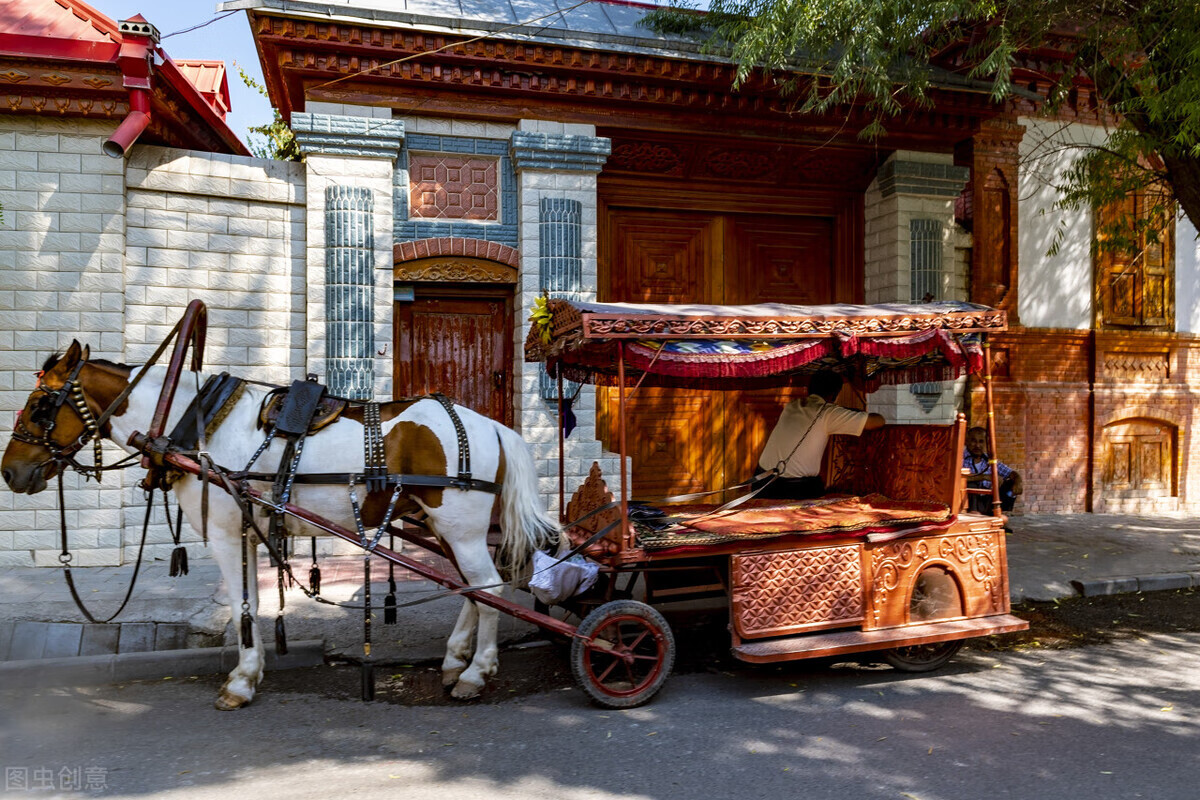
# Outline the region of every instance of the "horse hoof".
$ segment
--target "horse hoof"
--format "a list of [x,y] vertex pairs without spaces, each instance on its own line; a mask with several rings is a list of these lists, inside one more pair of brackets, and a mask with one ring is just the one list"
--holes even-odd
[[483,690],[483,685],[459,680],[452,691],[451,696],[456,699],[461,700],[468,700],[478,698]]
[[252,700],[229,692],[222,692],[214,703],[215,709],[225,711],[235,710],[247,704]]
[[463,668],[451,669],[443,670],[442,675],[442,684],[444,688],[449,688],[457,684],[461,675],[465,671],[465,667]]

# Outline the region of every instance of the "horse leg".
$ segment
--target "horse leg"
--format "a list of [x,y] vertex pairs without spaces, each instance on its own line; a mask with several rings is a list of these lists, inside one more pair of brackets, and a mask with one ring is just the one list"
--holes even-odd
[[453,631],[447,643],[446,655],[442,665],[442,686],[449,687],[455,685],[467,667],[472,656],[474,635],[478,619],[476,604],[471,599],[465,599]]
[[[265,661],[264,646],[257,626],[257,541],[250,536],[242,537],[239,526],[234,532],[222,531],[222,535],[214,536],[210,526],[210,540],[213,552],[223,575],[234,628],[238,638],[238,664],[229,674],[214,705],[218,710],[232,710],[247,704],[253,699],[257,687],[263,676]],[[253,641],[249,647],[242,640],[241,621],[243,606],[242,549],[244,545],[250,573],[246,582],[248,609],[252,621],[251,630]]]
[[[257,628],[257,540],[253,533],[243,538],[241,530],[241,514],[236,502],[218,489],[210,487],[208,532],[212,552],[221,572],[234,625],[239,641],[239,661],[224,683],[215,704],[220,711],[236,709],[250,702],[263,675],[265,661],[263,644]],[[187,478],[176,483],[175,490],[178,501],[193,528],[200,532],[201,489],[198,480]],[[246,550],[248,573],[246,584],[249,609],[252,620],[253,641],[250,647],[241,647],[242,588],[243,584],[242,551],[244,546]]]
[[[460,634],[460,627],[469,635],[472,621],[476,621],[477,633],[476,646],[469,665],[458,677],[451,694],[457,699],[472,699],[480,694],[488,678],[495,674],[498,668],[498,633],[499,611],[487,605],[467,601],[472,610],[464,607],[454,634]],[[460,569],[468,585],[493,586],[502,582],[486,547],[486,525],[477,536],[464,540],[450,542]],[[482,590],[499,595],[499,587]],[[455,654],[448,648],[447,661]],[[460,649],[457,654],[465,655]],[[448,676],[443,672],[444,680]]]

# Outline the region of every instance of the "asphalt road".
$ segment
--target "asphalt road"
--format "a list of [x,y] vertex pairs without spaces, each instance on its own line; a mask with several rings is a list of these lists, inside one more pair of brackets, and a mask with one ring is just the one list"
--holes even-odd
[[937,674],[910,676],[886,668],[755,670],[674,675],[660,695],[644,708],[620,712],[593,709],[576,689],[551,691],[492,705],[413,707],[335,699],[317,693],[264,691],[251,707],[235,712],[214,711],[212,684],[187,679],[35,693],[0,690],[0,758],[8,796],[223,798],[389,797],[407,800],[671,798],[906,798],[910,800],[1137,798],[1196,800],[1200,791],[1200,633],[1158,634],[1108,645],[1032,652],[965,653]]

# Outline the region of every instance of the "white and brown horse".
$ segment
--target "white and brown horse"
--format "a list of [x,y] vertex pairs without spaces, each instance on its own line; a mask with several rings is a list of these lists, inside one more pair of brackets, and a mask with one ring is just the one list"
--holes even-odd
[[[37,386],[28,399],[0,465],[5,482],[15,493],[40,493],[86,439],[92,425],[143,369],[88,359],[88,351],[75,342],[64,356],[47,360]],[[546,513],[538,494],[535,466],[527,446],[517,433],[464,407],[455,407],[467,436],[473,478],[500,484],[501,549],[513,564],[524,563],[535,549],[558,546],[560,528]],[[447,487],[406,486],[396,514],[424,511],[431,529],[453,556],[467,584],[494,587],[502,582],[485,541],[496,496],[488,492]],[[427,398],[386,403],[379,406],[389,474],[447,476],[457,467],[459,444],[454,423],[439,401]],[[498,665],[498,610],[467,600],[449,639],[443,666],[443,680],[457,699],[477,696]],[[252,535],[243,540],[240,507],[232,497],[214,487],[209,490],[208,535],[235,613],[242,608],[242,547],[254,565],[257,543]],[[365,428],[360,407],[351,407],[336,421],[307,438],[297,473],[363,473]],[[264,437],[257,420],[267,389],[250,383],[206,444],[214,463],[232,471],[244,468]],[[148,431],[167,369],[151,366],[129,395],[102,424],[100,434],[127,450],[131,433]],[[229,710],[250,702],[263,675],[265,652],[256,624],[252,646],[239,648],[241,658],[222,688],[216,707]],[[353,531],[355,525],[346,485],[295,484],[291,501]],[[202,494],[200,480],[188,474],[173,485],[180,507],[194,529],[200,530]],[[171,430],[204,381],[202,374],[183,372],[165,430]],[[364,496],[362,522],[369,527],[380,523],[391,496],[391,488]],[[276,438],[253,466],[268,473],[278,467],[285,441]],[[256,580],[248,580],[250,616],[257,614]],[[304,535],[319,533],[292,519],[287,525],[290,533]]]

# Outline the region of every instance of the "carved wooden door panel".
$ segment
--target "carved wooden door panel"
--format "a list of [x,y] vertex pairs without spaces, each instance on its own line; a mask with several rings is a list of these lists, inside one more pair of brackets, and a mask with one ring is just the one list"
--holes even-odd
[[[607,219],[608,284],[601,289],[604,301],[724,304],[769,302],[815,304],[834,301],[833,219],[824,217],[796,217],[611,209]],[[737,483],[753,474],[759,452],[784,403],[799,394],[798,389],[728,392],[648,389],[643,387],[629,401],[627,440],[633,463],[633,495],[638,498],[710,490]],[[612,390],[602,397],[598,429],[607,449],[617,450],[616,395]]]
[[[732,217],[729,227],[723,302],[729,304],[772,303],[814,305],[834,302],[834,220],[828,217],[755,217]],[[724,438],[724,468],[727,486],[744,480],[758,470],[757,460],[768,435],[778,420],[784,404],[804,393],[797,387],[725,393]]]
[[[617,210],[609,215],[609,288],[605,300],[622,302],[719,303],[719,260],[722,247],[722,221],[718,216],[705,213]],[[722,460],[719,429],[724,402],[718,393],[641,387],[630,397],[627,413],[627,440],[633,463],[633,496],[650,497],[707,490],[720,482]],[[607,448],[617,452],[617,391],[609,389],[601,405],[600,434]]]
[[394,317],[395,332],[394,393],[396,397],[422,395],[437,391],[443,392],[460,404],[507,425],[512,425],[511,382],[513,350],[511,290],[506,288],[470,290],[427,288],[417,289],[414,301],[396,303]]

